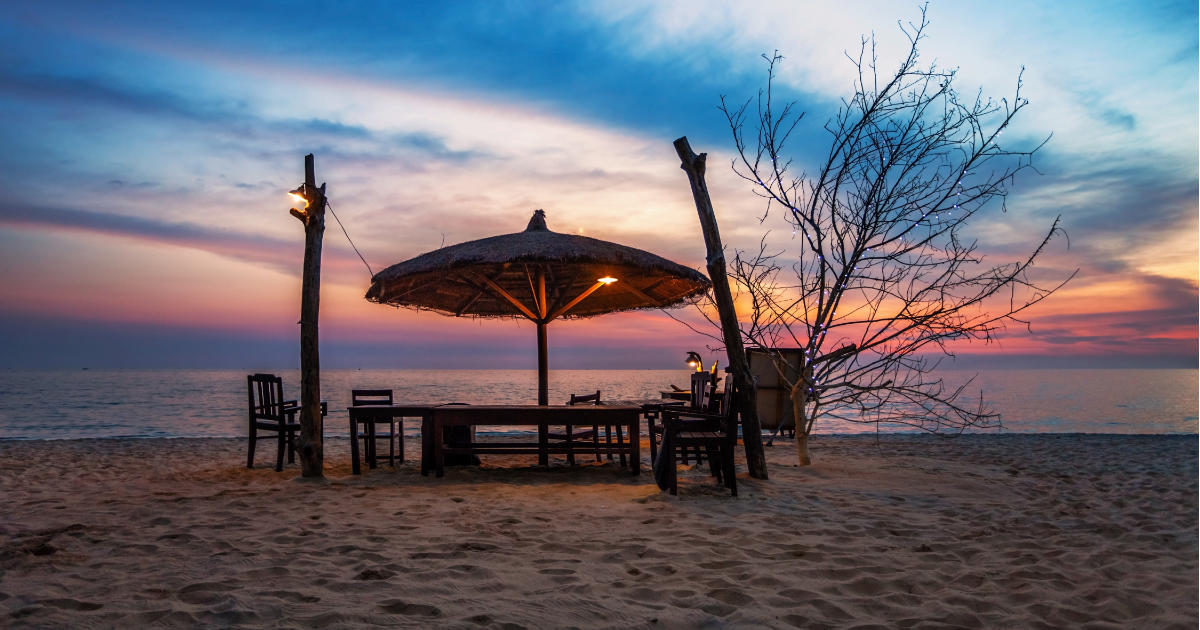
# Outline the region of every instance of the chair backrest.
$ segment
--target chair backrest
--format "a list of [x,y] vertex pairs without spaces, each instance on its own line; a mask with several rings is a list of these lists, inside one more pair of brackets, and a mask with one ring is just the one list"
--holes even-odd
[[588,403],[596,405],[600,405],[600,392],[599,390],[592,394],[586,394],[582,395],[572,394],[567,404],[572,406],[577,404]]
[[389,389],[352,389],[352,406],[365,405],[390,405],[394,404],[393,395],[393,390]]
[[725,430],[727,435],[731,435],[736,439],[738,423],[738,412],[734,401],[733,374],[727,371],[724,377],[723,397],[720,401],[720,405],[715,411],[724,417]]
[[710,405],[712,394],[712,376],[707,372],[694,372],[691,377],[691,384],[690,407],[694,410],[707,411]]
[[253,423],[256,419],[283,420],[283,409],[282,378],[272,374],[259,374],[248,375],[248,383],[249,421]]

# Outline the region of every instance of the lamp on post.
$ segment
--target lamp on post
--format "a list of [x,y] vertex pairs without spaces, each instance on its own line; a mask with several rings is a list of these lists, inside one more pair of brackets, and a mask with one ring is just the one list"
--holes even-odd
[[696,351],[688,351],[685,361],[689,366],[695,368],[695,371],[699,372],[703,370],[703,361],[701,356]]
[[303,267],[300,323],[300,353],[301,375],[300,415],[301,428],[298,447],[303,477],[323,477],[323,448],[321,424],[318,327],[321,252],[324,227],[325,197],[325,185],[315,186],[314,156],[309,154],[305,156],[305,182],[288,194],[298,202],[303,202],[303,208],[291,208],[289,212],[305,225],[305,246]]

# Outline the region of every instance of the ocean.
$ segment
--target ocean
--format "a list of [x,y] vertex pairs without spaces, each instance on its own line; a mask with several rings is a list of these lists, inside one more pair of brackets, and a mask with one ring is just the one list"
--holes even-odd
[[[246,371],[222,370],[0,370],[0,439],[239,437],[246,435]],[[1001,414],[1005,432],[1025,433],[1197,434],[1198,370],[1146,369],[995,370],[980,371],[972,390],[975,397],[982,388],[985,400]],[[326,436],[343,437],[347,434],[347,409],[351,388],[392,388],[398,401],[527,404],[537,401],[535,370],[324,370],[322,374],[322,398],[328,402]],[[655,399],[672,384],[687,387],[687,370],[551,370],[549,388],[551,403],[565,402],[570,393],[602,392],[604,399]],[[876,426],[843,422],[817,423],[814,433],[833,434],[876,432]],[[298,370],[280,370],[287,399],[298,398]],[[948,370],[943,373],[948,382],[960,381],[977,373]],[[409,422],[407,432],[418,432],[417,422]],[[884,432],[903,432],[898,428],[882,427]]]

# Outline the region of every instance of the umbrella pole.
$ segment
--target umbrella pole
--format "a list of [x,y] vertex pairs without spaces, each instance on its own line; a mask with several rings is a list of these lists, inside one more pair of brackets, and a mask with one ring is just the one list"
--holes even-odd
[[547,317],[548,309],[545,281],[545,270],[540,268],[536,272],[535,299],[538,315],[537,323],[538,346],[538,404],[543,406],[548,405],[548,357],[546,325],[551,318]]
[[[538,404],[544,406],[548,404],[548,367],[546,323],[540,321],[536,323],[537,327],[538,355]],[[539,424],[539,465],[548,466],[548,455],[546,449],[548,445],[548,427],[544,424]]]
[[537,326],[538,358],[538,405],[548,405],[548,354],[546,324],[539,322]]

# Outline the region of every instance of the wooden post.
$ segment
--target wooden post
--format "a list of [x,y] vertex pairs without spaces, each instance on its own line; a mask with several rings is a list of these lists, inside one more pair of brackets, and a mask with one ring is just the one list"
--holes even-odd
[[756,390],[744,348],[726,272],[726,263],[713,208],[704,177],[706,154],[695,155],[686,137],[682,137],[673,142],[681,161],[681,167],[688,175],[707,250],[707,271],[712,284],[730,368],[730,378],[734,379],[733,394],[742,417],[743,437],[749,474],[754,478],[767,479],[765,455],[757,412]]
[[545,277],[545,271],[539,268],[536,273],[536,298],[539,319],[536,320],[538,345],[538,405],[548,405],[548,345],[547,340],[548,308],[546,296]]
[[309,203],[305,209],[292,209],[291,213],[303,222],[305,229],[305,247],[303,269],[300,329],[301,392],[300,401],[300,418],[301,428],[298,447],[303,477],[323,477],[323,454],[319,367],[318,321],[320,289],[320,272],[325,206],[325,183],[318,188],[315,183],[314,155],[308,153],[305,157],[305,181],[302,194]]

